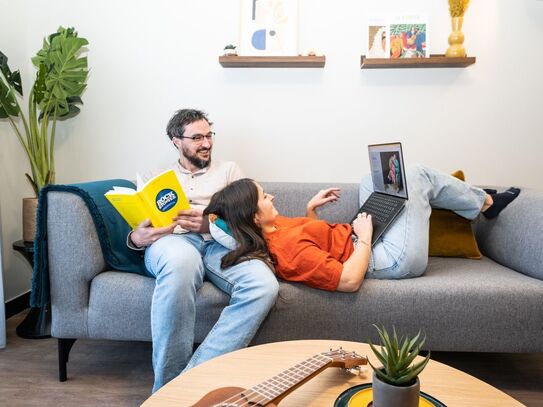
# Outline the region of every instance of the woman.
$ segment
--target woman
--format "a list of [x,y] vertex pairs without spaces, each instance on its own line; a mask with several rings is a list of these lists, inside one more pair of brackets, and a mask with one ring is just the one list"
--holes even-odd
[[[302,282],[309,286],[331,291],[357,291],[366,275],[371,278],[406,278],[420,276],[426,270],[428,255],[428,232],[431,207],[449,209],[466,218],[473,219],[481,212],[489,212],[493,218],[518,195],[519,190],[514,194],[509,190],[501,194],[488,195],[484,190],[469,185],[450,176],[423,166],[409,168],[406,175],[408,181],[410,197],[402,213],[375,245],[371,248],[372,225],[370,216],[364,213],[359,215],[352,224],[330,224],[318,219],[316,209],[339,198],[339,188],[330,188],[319,192],[307,203],[306,218],[288,218],[279,215],[273,204],[273,196],[265,193],[260,185],[248,178],[236,181],[214,195],[203,214],[210,215],[212,223],[216,215],[226,222],[237,244],[236,248],[222,258],[222,267],[228,267],[250,258],[259,258],[274,264],[277,275],[285,280]],[[365,177],[360,188],[360,201],[364,202],[372,191],[371,178]]]

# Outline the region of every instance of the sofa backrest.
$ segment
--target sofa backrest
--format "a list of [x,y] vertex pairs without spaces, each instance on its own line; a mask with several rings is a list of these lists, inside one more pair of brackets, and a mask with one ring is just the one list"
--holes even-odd
[[340,188],[340,200],[329,204],[318,210],[319,217],[331,223],[346,223],[350,221],[359,209],[359,185],[354,183],[307,183],[273,182],[262,182],[261,184],[266,192],[275,195],[274,204],[281,215],[292,217],[305,216],[306,204],[319,190],[332,187],[336,187]]

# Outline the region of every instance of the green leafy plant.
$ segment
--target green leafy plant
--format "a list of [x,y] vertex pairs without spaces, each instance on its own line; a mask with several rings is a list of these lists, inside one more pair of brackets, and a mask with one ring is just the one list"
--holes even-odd
[[20,72],[10,70],[7,56],[0,51],[0,119],[7,119],[23,147],[31,167],[31,175],[25,174],[37,195],[44,186],[55,181],[55,169],[54,150],[56,126],[57,120],[64,120],[75,116],[81,111],[77,105],[82,104],[81,96],[86,87],[88,72],[87,58],[81,55],[88,42],[85,38],[80,38],[74,28],[59,27],[57,31],[44,39],[42,48],[31,61],[37,69],[35,81],[29,93],[28,104],[28,117],[26,117],[18,99],[23,97],[23,91]]
[[414,360],[418,355],[425,341],[425,337],[421,339],[421,331],[411,340],[408,336],[399,338],[394,327],[392,336],[383,328],[374,325],[379,334],[381,350],[380,351],[369,341],[370,347],[377,358],[383,366],[380,369],[375,367],[368,361],[378,378],[384,382],[396,386],[407,386],[411,385],[426,366],[430,358],[430,351],[422,362],[411,365]]
[[229,44],[225,46],[224,49],[225,50],[231,49],[234,50],[236,49],[236,46],[232,44]]

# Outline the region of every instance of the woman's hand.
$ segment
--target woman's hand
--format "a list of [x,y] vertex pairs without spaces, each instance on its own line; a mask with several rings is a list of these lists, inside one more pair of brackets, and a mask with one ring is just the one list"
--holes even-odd
[[319,191],[308,203],[306,209],[306,216],[313,218],[319,218],[314,210],[330,202],[334,202],[338,200],[340,196],[339,193],[341,189],[333,187],[333,188],[324,189]]
[[352,224],[353,228],[353,231],[359,240],[371,247],[371,242],[373,231],[372,219],[371,215],[366,214],[368,213],[362,212],[364,213],[359,214]]
[[353,292],[357,291],[361,285],[368,267],[371,249],[371,241],[373,230],[371,215],[365,213],[357,215],[356,219],[352,222],[353,231],[356,235],[360,244],[356,244],[353,252],[347,260],[343,263],[343,267],[339,283],[337,289],[338,291]]

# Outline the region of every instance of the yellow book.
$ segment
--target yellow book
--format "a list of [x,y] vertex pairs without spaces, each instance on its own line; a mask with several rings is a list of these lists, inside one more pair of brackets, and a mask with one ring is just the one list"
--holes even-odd
[[173,223],[173,219],[178,213],[178,211],[190,209],[190,205],[174,171],[175,170],[168,170],[152,178],[137,190],[131,188],[119,187],[113,187],[113,190],[108,191],[105,196],[131,227],[136,228],[144,219],[151,219],[152,226],[159,227],[167,226]]

